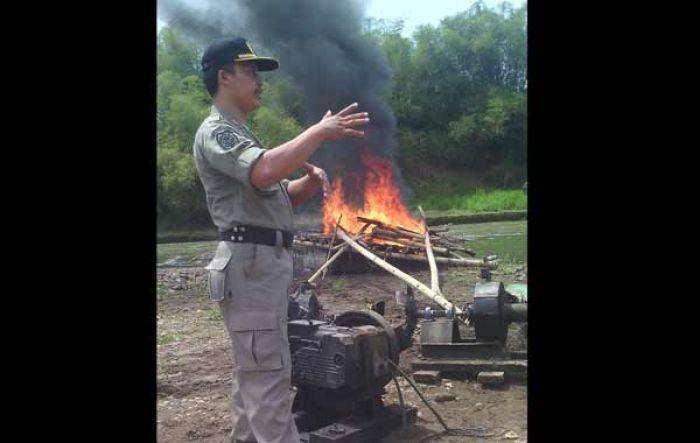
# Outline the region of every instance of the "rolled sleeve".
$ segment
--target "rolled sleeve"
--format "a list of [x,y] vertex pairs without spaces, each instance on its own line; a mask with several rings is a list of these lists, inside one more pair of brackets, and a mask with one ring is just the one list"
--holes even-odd
[[225,174],[254,189],[259,190],[251,184],[250,179],[252,168],[266,150],[233,128],[226,126],[216,128],[207,135],[202,146],[203,155],[213,168]]

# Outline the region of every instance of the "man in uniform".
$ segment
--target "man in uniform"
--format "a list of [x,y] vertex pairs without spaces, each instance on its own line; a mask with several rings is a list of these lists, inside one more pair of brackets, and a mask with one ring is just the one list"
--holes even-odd
[[[291,412],[291,359],[287,334],[288,291],[292,281],[293,206],[304,202],[322,188],[326,193],[328,183],[325,172],[307,161],[323,142],[348,137],[363,137],[364,133],[357,129],[369,121],[368,113],[356,113],[356,102],[334,115],[329,110],[322,119],[291,140],[273,149],[266,149],[246,125],[248,114],[261,105],[262,81],[258,72],[277,69],[279,63],[272,58],[258,57],[243,37],[216,41],[203,54],[202,63],[204,83],[213,100],[210,116],[206,118],[197,131],[193,147],[195,163],[206,193],[208,210],[219,232],[220,241],[213,259],[208,266],[210,274],[210,297],[219,304],[233,347],[233,427],[230,438],[231,442],[299,442],[299,437]],[[304,177],[292,181],[285,179],[301,167],[307,172]]]

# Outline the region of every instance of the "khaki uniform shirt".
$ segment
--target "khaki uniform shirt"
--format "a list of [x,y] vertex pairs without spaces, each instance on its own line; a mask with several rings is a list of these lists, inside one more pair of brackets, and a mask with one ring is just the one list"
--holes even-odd
[[250,174],[255,163],[266,149],[245,125],[239,123],[232,117],[212,106],[210,116],[205,119],[196,133],[193,147],[195,164],[204,187],[209,212],[219,231],[225,231],[239,224],[293,231],[293,209],[287,190],[288,180],[284,180],[265,189],[259,189],[250,184]]

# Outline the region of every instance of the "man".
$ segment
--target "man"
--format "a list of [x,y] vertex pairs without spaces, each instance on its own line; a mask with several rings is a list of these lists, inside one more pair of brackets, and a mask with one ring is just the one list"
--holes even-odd
[[[287,334],[288,291],[292,277],[293,206],[306,201],[321,189],[329,189],[325,171],[306,162],[323,142],[348,137],[361,137],[365,134],[356,128],[369,122],[368,113],[353,113],[357,108],[356,102],[334,115],[329,110],[320,121],[293,139],[273,149],[266,150],[246,125],[249,113],[261,105],[262,81],[258,72],[278,69],[278,61],[257,56],[244,38],[216,41],[203,53],[202,62],[204,82],[213,100],[210,116],[206,118],[197,131],[193,148],[196,167],[205,190],[209,212],[219,231],[220,240],[214,258],[208,266],[210,273],[210,297],[219,303],[233,347],[233,428],[229,440],[239,442],[299,442],[299,437],[291,412],[291,359]],[[304,177],[291,181],[285,179],[301,167],[307,172]]]

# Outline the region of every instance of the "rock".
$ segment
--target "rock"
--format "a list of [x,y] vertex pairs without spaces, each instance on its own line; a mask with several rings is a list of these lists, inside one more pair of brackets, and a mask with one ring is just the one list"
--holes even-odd
[[[197,379],[193,381],[193,384],[213,384],[219,381],[218,375],[214,374],[214,375],[205,376]],[[196,400],[199,401],[201,400]]]
[[474,405],[475,410],[479,410],[483,409],[484,405],[482,404],[484,403],[478,402]]
[[456,396],[452,394],[439,394],[435,396],[434,401],[439,403],[448,401],[452,401],[456,400]]
[[518,434],[513,431],[507,431],[503,436],[504,438],[509,439],[516,439],[519,437]]
[[441,380],[441,375],[440,371],[422,370],[413,372],[413,377],[416,382],[428,384],[440,384]]
[[498,386],[504,383],[504,371],[499,371],[489,372],[483,371],[478,373],[477,378],[477,382],[484,386]]

